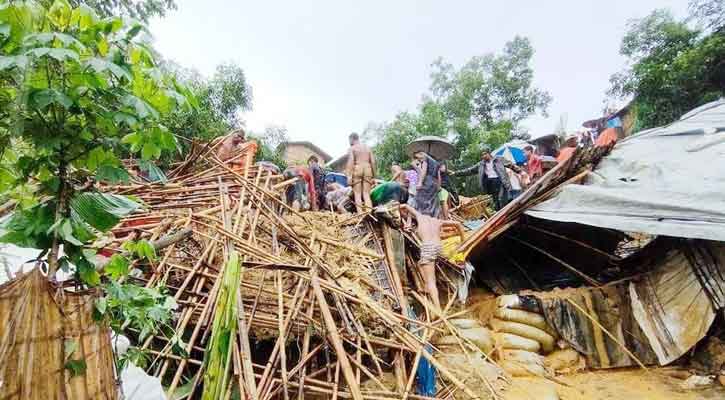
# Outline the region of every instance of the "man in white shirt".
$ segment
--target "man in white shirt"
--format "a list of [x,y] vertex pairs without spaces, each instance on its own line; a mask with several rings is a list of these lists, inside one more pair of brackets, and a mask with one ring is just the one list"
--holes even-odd
[[484,147],[482,151],[480,162],[470,167],[451,173],[455,176],[464,176],[477,174],[480,187],[483,192],[489,194],[493,199],[496,210],[502,208],[508,201],[508,192],[512,188],[501,157],[493,157],[490,152],[490,148]]

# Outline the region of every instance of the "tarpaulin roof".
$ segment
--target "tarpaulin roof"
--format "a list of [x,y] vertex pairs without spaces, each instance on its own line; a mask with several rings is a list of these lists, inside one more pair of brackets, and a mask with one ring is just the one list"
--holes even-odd
[[558,194],[526,211],[531,216],[557,221],[577,223],[632,232],[640,232],[657,235],[725,241],[725,131],[725,98],[693,110],[671,125],[641,132],[618,143],[609,155],[603,158],[582,184],[566,184]]

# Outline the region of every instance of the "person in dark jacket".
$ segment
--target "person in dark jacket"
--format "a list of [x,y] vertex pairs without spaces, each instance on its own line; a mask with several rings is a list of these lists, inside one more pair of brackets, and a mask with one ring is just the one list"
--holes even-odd
[[312,174],[315,191],[318,195],[316,204],[312,205],[314,210],[323,210],[326,208],[325,201],[325,196],[322,194],[325,193],[325,175],[323,170],[319,164],[319,160],[315,155],[308,157],[308,166],[309,170]]
[[494,157],[490,152],[490,148],[484,147],[481,154],[481,160],[480,162],[462,170],[453,172],[452,175],[457,176],[465,176],[477,174],[479,184],[482,192],[488,194],[493,198],[495,209],[499,211],[508,201],[508,194],[511,189],[511,185],[504,164],[502,157]]

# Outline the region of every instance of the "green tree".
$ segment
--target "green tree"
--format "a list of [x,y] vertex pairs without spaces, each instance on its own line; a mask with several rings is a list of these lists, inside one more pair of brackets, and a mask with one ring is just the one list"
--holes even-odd
[[147,24],[152,17],[164,17],[168,11],[175,10],[177,7],[175,0],[79,0],[70,0],[70,4],[74,7],[85,5],[90,7],[103,17],[108,17],[118,15],[128,16],[139,20]]
[[172,76],[190,90],[196,100],[195,107],[176,110],[162,118],[162,122],[172,132],[181,138],[181,154],[185,153],[192,140],[207,141],[226,134],[242,125],[240,117],[241,112],[250,110],[252,101],[251,88],[248,84],[243,70],[238,66],[232,63],[220,64],[211,78],[206,78],[196,71],[184,68],[172,62],[168,62],[162,65],[166,73]]
[[630,21],[628,30],[622,41],[620,53],[629,59],[629,67],[612,77],[610,95],[622,98],[632,98],[637,120],[636,129],[643,129],[666,124],[672,122],[691,109],[710,101],[716,100],[725,94],[725,32],[716,31],[708,35],[688,26],[685,22],[677,21],[667,10],[656,10],[647,17]]
[[421,136],[435,135],[451,139],[456,148],[455,157],[451,162],[453,169],[479,161],[481,145],[486,145],[495,148],[515,137],[526,137],[526,132],[521,129],[520,124],[526,118],[537,113],[545,114],[552,97],[547,92],[534,87],[531,63],[534,51],[528,39],[517,37],[505,45],[501,53],[474,57],[458,69],[441,59],[436,60],[432,65],[430,93],[425,95],[416,113],[407,112],[399,113],[392,122],[381,125],[377,131],[377,141],[374,150],[382,171],[386,174],[392,162],[403,162],[408,159],[404,149],[409,142]]
[[[32,2],[14,2],[0,6],[0,37],[3,54],[0,58],[0,90],[2,94],[4,114],[0,124],[0,140],[4,170],[13,173],[4,175],[2,184],[11,191],[26,188],[29,183],[33,189],[25,193],[33,206],[16,210],[6,227],[7,233],[0,240],[26,247],[43,249],[51,280],[59,268],[70,269],[72,265],[81,281],[94,287],[102,282],[94,264],[95,252],[90,245],[98,237],[118,223],[120,217],[138,208],[139,204],[125,197],[94,192],[94,182],[122,182],[129,177],[117,156],[117,151],[124,147],[144,160],[158,159],[164,150],[175,150],[177,146],[174,136],[160,122],[160,115],[189,106],[187,90],[168,78],[155,65],[150,49],[138,37],[145,28],[137,23],[126,24],[120,17],[99,18],[93,9],[83,5],[73,9],[66,0],[57,0],[48,10]],[[123,271],[128,261],[117,257],[109,273]]]
[[392,122],[380,125],[376,134],[376,144],[373,148],[374,153],[378,167],[378,173],[384,178],[390,178],[390,168],[393,163],[403,163],[410,158],[406,155],[406,146],[412,141],[422,135],[417,131],[418,116],[412,113],[407,112],[403,112],[398,114]]
[[256,155],[256,159],[270,162],[283,169],[287,168],[287,163],[280,150],[280,144],[289,141],[289,136],[287,128],[283,126],[272,125],[266,127],[263,133],[255,133],[249,134],[250,138],[255,139],[258,143],[259,147]]

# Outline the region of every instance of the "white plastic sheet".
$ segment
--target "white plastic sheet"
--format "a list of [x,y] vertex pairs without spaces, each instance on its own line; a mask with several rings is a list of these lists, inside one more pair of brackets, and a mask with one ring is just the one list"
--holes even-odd
[[527,214],[538,218],[583,224],[626,231],[680,237],[725,241],[725,131],[725,100],[720,100],[691,111],[680,120],[668,126],[642,132],[617,144],[609,155],[602,160],[583,185],[575,184],[566,185],[556,196],[528,210]]

